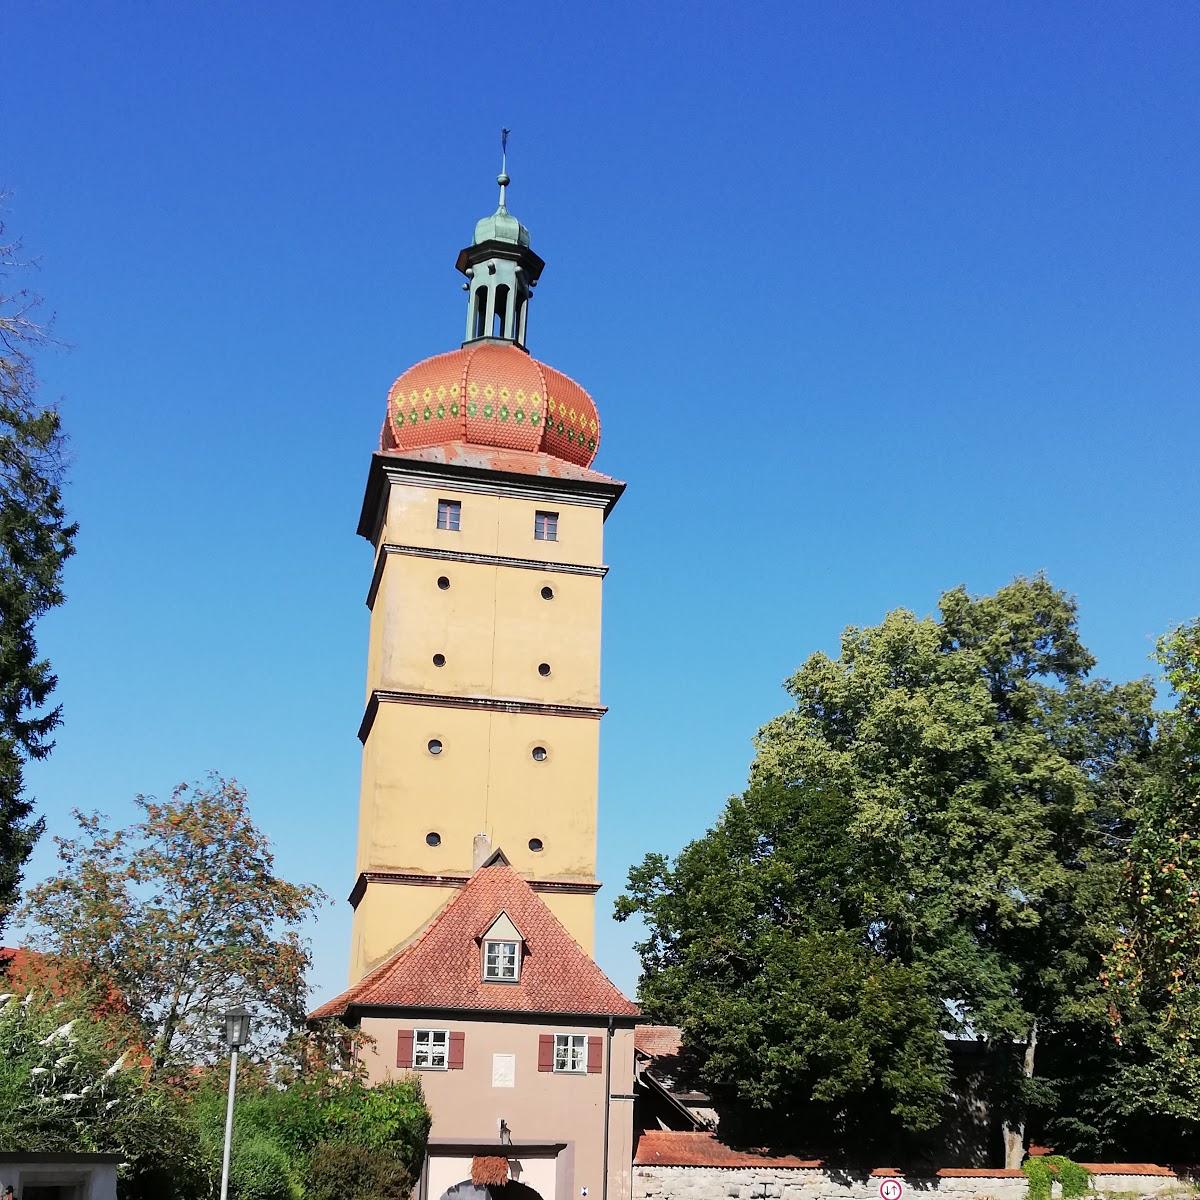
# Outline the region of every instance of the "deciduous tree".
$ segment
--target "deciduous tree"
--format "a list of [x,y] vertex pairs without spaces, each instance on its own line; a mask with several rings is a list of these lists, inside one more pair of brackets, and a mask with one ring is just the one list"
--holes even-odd
[[[922,619],[898,609],[876,627],[846,629],[838,658],[814,654],[786,684],[795,705],[760,731],[748,797],[735,800],[717,828],[683,853],[673,870],[654,858],[634,871],[623,911],[643,911],[652,932],[643,952],[644,992],[657,1013],[690,1024],[689,993],[707,994],[703,942],[745,944],[738,922],[750,922],[758,945],[824,936],[822,954],[857,953],[863,979],[881,981],[900,971],[917,1017],[952,1035],[984,1037],[994,1050],[992,1106],[1009,1122],[1007,1160],[1019,1164],[1027,1109],[1051,1101],[1053,1081],[1038,1073],[1038,1039],[1083,1036],[1095,1043],[1105,1022],[1098,968],[1115,931],[1121,858],[1132,829],[1133,799],[1149,755],[1153,689],[1146,680],[1120,686],[1087,678],[1095,662],[1079,639],[1074,601],[1040,577],[1016,580],[993,595],[973,599],[961,587],[942,596],[939,616]],[[749,817],[745,839],[758,847],[736,866],[736,881],[708,878],[731,868],[720,848],[726,823]],[[765,788],[783,789],[798,837],[779,837],[758,813]],[[798,1056],[811,1029],[786,1019],[774,1026],[774,1042]],[[684,889],[733,897],[726,917],[715,902],[701,924]],[[893,1098],[915,1060],[892,1047],[884,1057]],[[692,1051],[710,1077],[729,1075],[732,1066],[693,1038]],[[728,979],[727,1009],[740,998],[753,1004],[753,964],[742,980]],[[820,1064],[814,1098],[837,1084],[837,1070]],[[929,1083],[918,1074],[922,1122],[928,1124]],[[811,865],[822,860],[845,866],[823,874]],[[800,882],[782,895],[772,889],[794,877]],[[767,1077],[765,1061],[755,1057],[753,1069]]]
[[251,820],[246,792],[235,782],[213,776],[199,785],[180,784],[166,803],[142,796],[135,799],[143,818],[127,829],[111,830],[101,815],[75,812],[80,836],[56,839],[60,868],[53,878],[30,890],[24,912],[36,946],[95,980],[110,983],[139,1021],[156,1070],[176,1063],[210,1062],[223,1053],[221,1015],[233,1000],[252,1002],[256,1010],[255,1035],[260,1047],[272,1047],[303,1022],[310,952],[297,927],[326,898],[315,887],[290,883],[277,875],[268,839]]
[[1109,1089],[1113,1109],[1125,1120],[1161,1119],[1193,1139],[1200,1130],[1200,620],[1178,628],[1159,642],[1157,656],[1175,696],[1175,707],[1161,716],[1153,773],[1142,785],[1138,826],[1129,848],[1126,881],[1127,917],[1118,935],[1104,975],[1116,1036],[1127,1053]]
[[10,291],[4,282],[20,266],[19,245],[6,241],[4,226],[0,222],[0,930],[18,898],[23,867],[44,825],[32,818],[33,806],[24,792],[24,764],[45,757],[53,747],[51,735],[62,719],[60,707],[46,708],[58,682],[49,662],[39,654],[35,633],[38,619],[63,601],[62,568],[73,551],[77,526],[66,521],[62,496],[64,437],[58,412],[38,405],[33,351],[47,340],[44,329],[33,319],[37,301],[25,290]]

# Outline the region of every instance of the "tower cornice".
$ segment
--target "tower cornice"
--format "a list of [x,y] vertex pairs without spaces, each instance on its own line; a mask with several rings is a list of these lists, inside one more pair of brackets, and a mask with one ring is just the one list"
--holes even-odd
[[606,519],[625,489],[625,483],[584,468],[576,468],[577,474],[543,474],[514,468],[518,459],[523,467],[526,459],[537,461],[550,456],[517,452],[499,453],[490,458],[497,465],[487,465],[483,454],[474,454],[475,461],[446,461],[377,452],[372,457],[357,532],[372,543],[377,543],[385,514],[388,488],[394,483],[437,488],[452,485],[457,491],[551,502],[564,499],[581,506],[601,508]]
[[565,717],[598,720],[608,711],[606,706],[591,706],[559,704],[508,697],[498,697],[482,695],[456,695],[386,689],[376,689],[370,694],[358,733],[359,742],[366,743],[381,704],[390,703],[556,717]]

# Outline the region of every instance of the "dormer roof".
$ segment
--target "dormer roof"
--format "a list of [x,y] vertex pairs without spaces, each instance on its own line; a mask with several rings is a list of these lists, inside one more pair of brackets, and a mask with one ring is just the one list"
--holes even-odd
[[[342,994],[315,1010],[308,1019],[352,1016],[357,1011],[382,1008],[520,1012],[635,1017],[640,1014],[567,931],[530,885],[500,858],[494,856],[430,922],[422,933]],[[517,930],[526,946],[518,982],[487,982],[481,978],[479,941],[502,917]]]

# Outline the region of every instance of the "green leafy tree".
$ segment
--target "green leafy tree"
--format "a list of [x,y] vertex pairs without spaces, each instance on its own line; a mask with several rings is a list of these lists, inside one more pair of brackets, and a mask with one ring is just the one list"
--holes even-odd
[[18,245],[5,240],[5,228],[0,222],[0,930],[18,899],[23,867],[43,829],[24,790],[24,763],[46,757],[54,746],[50,736],[62,721],[60,707],[46,708],[58,681],[48,661],[39,654],[35,633],[40,617],[63,602],[62,569],[73,550],[77,526],[66,521],[62,496],[64,437],[58,412],[38,405],[33,351],[47,341],[44,329],[32,318],[38,301],[25,290],[9,291],[4,282],[20,265]]
[[1176,708],[1161,715],[1154,774],[1142,786],[1140,819],[1129,849],[1126,880],[1127,920],[1118,933],[1104,976],[1117,1038],[1127,1055],[1109,1090],[1112,1108],[1121,1120],[1161,1119],[1181,1140],[1200,1134],[1200,620],[1175,629],[1158,643],[1158,658],[1176,698]]
[[120,1187],[125,1200],[187,1198],[203,1194],[207,1177],[199,1137],[178,1095],[150,1082],[140,1047],[118,1023],[99,1021],[89,1012],[85,997],[78,994],[70,1005],[53,1001],[46,993],[0,994],[0,1152],[117,1152],[122,1156]]
[[212,776],[202,784],[177,786],[168,802],[138,796],[142,819],[127,829],[110,830],[101,815],[75,812],[80,836],[56,839],[60,868],[55,876],[29,891],[23,914],[37,948],[52,953],[63,968],[112,987],[139,1022],[155,1068],[215,1061],[223,1055],[222,1012],[234,999],[252,1003],[256,1009],[255,1038],[259,1049],[271,1050],[303,1023],[310,951],[296,928],[326,899],[316,887],[290,883],[277,875],[268,839],[251,820],[246,792],[235,782]]
[[[846,629],[838,658],[814,654],[786,684],[795,706],[760,731],[747,800],[733,802],[725,820],[764,788],[786,788],[804,845],[749,822],[763,850],[738,866],[735,879],[704,881],[733,894],[727,917],[712,903],[709,929],[692,923],[692,903],[680,889],[701,887],[651,858],[632,873],[622,912],[642,911],[651,929],[643,954],[643,992],[656,1014],[690,1025],[689,989],[705,990],[704,945],[747,919],[789,941],[813,929],[825,933],[829,954],[849,945],[879,970],[902,971],[919,1018],[948,1033],[986,1038],[993,1051],[991,1104],[1007,1121],[1006,1162],[1019,1166],[1026,1113],[1053,1104],[1055,1080],[1037,1072],[1039,1039],[1077,1037],[1095,1045],[1107,1020],[1098,969],[1116,928],[1122,851],[1132,831],[1133,797],[1148,767],[1153,692],[1147,681],[1118,686],[1088,678],[1095,661],[1079,639],[1074,601],[1039,577],[1016,580],[993,595],[975,598],[959,587],[942,596],[939,616],[922,619],[898,609],[876,627]],[[894,1102],[916,1058],[893,1048],[876,1063],[887,1064],[890,1093],[875,1093],[912,1129],[928,1124],[935,1089],[918,1073],[916,1118]],[[781,900],[738,908],[747,878],[777,879],[795,873],[806,882]],[[699,861],[712,843],[715,871],[729,871],[716,850],[723,824],[684,853],[676,866]],[[773,1043],[803,1053],[804,1026],[786,1021],[770,1030]],[[691,1051],[711,1078],[731,1069],[692,1037]],[[846,864],[845,873],[822,877],[796,864],[810,860]],[[822,1066],[813,1099],[838,1082],[836,1070]],[[767,1065],[756,1057],[752,1072],[763,1075]]]
[[843,836],[852,806],[837,790],[763,781],[731,800],[712,831],[683,850],[673,864],[655,854],[630,872],[628,893],[618,901],[618,919],[641,912],[650,934],[639,947],[643,964],[641,1002],[651,1016],[680,1023],[694,1074],[722,1108],[722,1131],[736,1140],[789,1142],[803,1128],[808,1144],[866,1150],[876,1143],[881,1114],[889,1114],[910,1131],[927,1129],[938,1121],[947,1086],[948,1058],[939,1030],[938,1007],[920,970],[888,959],[874,947],[864,923],[864,846]]

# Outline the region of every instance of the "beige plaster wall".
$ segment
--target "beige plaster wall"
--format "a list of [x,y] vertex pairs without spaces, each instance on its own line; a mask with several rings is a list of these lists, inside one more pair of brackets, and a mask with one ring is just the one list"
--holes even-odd
[[[602,1184],[605,1073],[570,1075],[538,1071],[538,1038],[542,1033],[575,1033],[606,1037],[604,1024],[576,1024],[555,1018],[533,1021],[487,1021],[410,1018],[363,1017],[361,1027],[377,1044],[364,1060],[371,1083],[404,1074],[394,1067],[398,1029],[434,1028],[465,1032],[464,1068],[456,1071],[418,1071],[432,1116],[431,1153],[440,1139],[496,1142],[499,1118],[505,1119],[514,1141],[561,1142],[573,1144],[573,1175],[564,1200],[588,1187],[589,1200],[600,1200]],[[633,1100],[611,1100],[609,1139],[609,1200],[626,1200],[630,1196]],[[633,1089],[633,1029],[617,1028],[612,1037],[611,1094],[631,1096]],[[493,1087],[493,1054],[515,1055],[514,1087]]]
[[[397,689],[456,695],[484,695],[559,704],[596,706],[599,702],[602,579],[594,576],[559,574],[502,565],[454,562],[395,553],[385,554],[372,610],[368,689]],[[438,668],[431,662],[437,652],[446,656],[445,666]],[[554,599],[542,599],[541,588],[550,586]],[[552,671],[545,677],[536,668],[544,661]],[[450,581],[447,590],[437,587],[440,576]]]
[[[600,725],[599,718],[452,706],[411,700],[411,694],[596,708],[600,704],[601,577],[385,552],[371,611],[366,691],[410,693],[406,702],[380,702],[363,748],[356,873],[470,873],[475,836],[482,833],[528,878],[590,885],[595,877]],[[602,560],[603,513],[598,508],[403,484],[391,485],[382,541],[399,545],[597,566]],[[445,903],[444,889],[423,884],[369,882],[353,916],[350,979],[354,981],[409,938]],[[594,942],[594,897],[589,893],[544,893],[543,897],[579,944],[591,954]],[[462,503],[462,530],[457,532],[436,529],[437,500],[456,499]],[[534,540],[534,514],[539,508],[559,512],[558,542]],[[544,762],[531,757],[537,745],[548,750]],[[434,738],[444,747],[437,756],[426,749]],[[437,848],[425,842],[431,832],[441,837]],[[542,587],[553,588],[553,600],[541,598]],[[436,585],[440,575],[451,581],[445,591]],[[541,851],[530,850],[530,839],[541,839]],[[445,655],[444,666],[434,666],[434,654]]]
[[[380,542],[437,547],[470,553],[493,554],[566,563],[601,565],[603,548],[603,511],[596,507],[569,504],[564,496],[553,501],[525,499],[508,494],[491,495],[457,490],[452,486],[437,488],[401,483],[392,483]],[[463,505],[460,531],[436,530],[437,500],[456,500]],[[559,512],[558,539],[550,543],[533,539],[535,515],[538,510]]]

